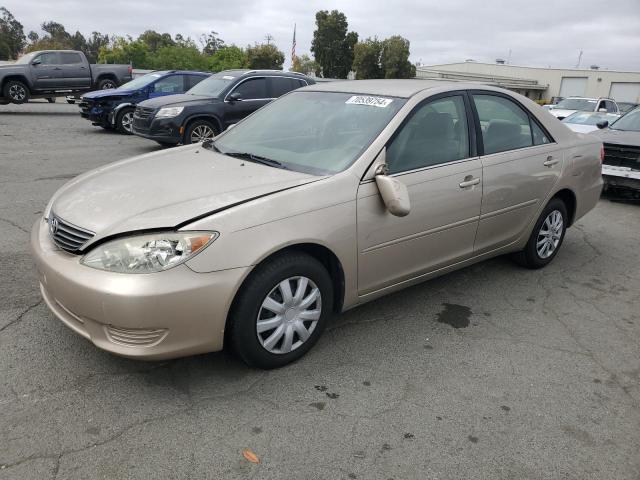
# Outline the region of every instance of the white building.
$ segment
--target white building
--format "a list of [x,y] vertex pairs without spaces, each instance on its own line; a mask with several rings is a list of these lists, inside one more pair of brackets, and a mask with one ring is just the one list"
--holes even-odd
[[513,90],[535,100],[549,100],[553,97],[581,96],[590,97],[609,97],[621,102],[629,102],[640,103],[640,72],[625,72],[600,69],[594,66],[590,69],[565,69],[526,67],[497,63],[493,64],[467,61],[465,62],[417,67],[416,77],[421,78],[477,82],[499,86]]

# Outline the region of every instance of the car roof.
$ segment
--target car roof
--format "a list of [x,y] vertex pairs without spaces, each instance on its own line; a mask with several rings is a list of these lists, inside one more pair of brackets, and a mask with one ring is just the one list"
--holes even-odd
[[236,77],[240,77],[245,76],[251,74],[263,76],[288,76],[294,78],[311,78],[301,73],[281,70],[267,69],[231,69],[217,72],[218,75],[227,75]]
[[445,82],[437,80],[405,79],[379,79],[374,80],[338,81],[333,82],[319,83],[303,88],[307,91],[320,91],[375,95],[409,98],[425,90],[437,88],[443,90],[497,90],[481,84],[457,82]]

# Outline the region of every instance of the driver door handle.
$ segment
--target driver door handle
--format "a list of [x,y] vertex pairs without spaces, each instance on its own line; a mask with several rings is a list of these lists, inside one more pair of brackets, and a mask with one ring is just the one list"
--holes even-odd
[[559,160],[554,158],[553,156],[548,156],[546,160],[543,164],[544,166],[551,167],[556,164],[559,163]]
[[467,188],[476,185],[480,183],[480,178],[476,177],[477,178],[470,177],[472,176],[467,176],[463,182],[459,183],[459,187],[462,188]]

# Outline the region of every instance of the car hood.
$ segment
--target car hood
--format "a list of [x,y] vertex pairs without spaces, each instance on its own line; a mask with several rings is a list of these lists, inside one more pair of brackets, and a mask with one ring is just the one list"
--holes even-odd
[[116,234],[147,229],[174,228],[188,223],[192,220],[253,199],[318,180],[322,177],[267,166],[222,155],[205,149],[199,144],[149,154],[115,163],[84,174],[65,185],[53,198],[51,210],[56,216],[79,227],[96,232],[95,240]]
[[578,124],[570,123],[563,122],[566,126],[572,130],[572,131],[580,133],[588,133],[597,130],[598,128],[597,126],[593,125]]
[[135,94],[138,90],[133,90],[121,89],[112,89],[98,90],[86,93],[82,95],[82,98],[91,99],[98,99],[107,97],[128,96]]
[[140,103],[139,105],[144,107],[157,108],[176,105],[183,106],[208,104],[209,103],[216,103],[222,101],[218,98],[198,95],[182,94],[176,94],[172,95],[153,98]]
[[576,112],[577,110],[557,109],[550,109],[549,112],[550,113],[556,117],[561,117],[565,118],[570,115]]
[[640,132],[632,131],[627,131],[611,129],[607,128],[608,129],[599,130],[592,133],[592,135],[597,135],[605,143],[635,146],[640,146]]

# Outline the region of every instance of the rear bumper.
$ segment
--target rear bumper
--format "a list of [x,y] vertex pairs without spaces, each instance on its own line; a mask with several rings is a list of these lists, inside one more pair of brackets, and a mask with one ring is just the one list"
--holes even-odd
[[163,272],[151,274],[121,274],[101,271],[81,265],[79,256],[69,254],[57,248],[50,238],[44,220],[38,220],[33,227],[31,237],[31,249],[37,268],[43,299],[55,316],[71,329],[89,340],[100,348],[115,354],[131,358],[150,360],[164,359],[215,351],[222,349],[227,315],[232,299],[248,271],[248,267],[209,273],[196,273],[184,264]]

